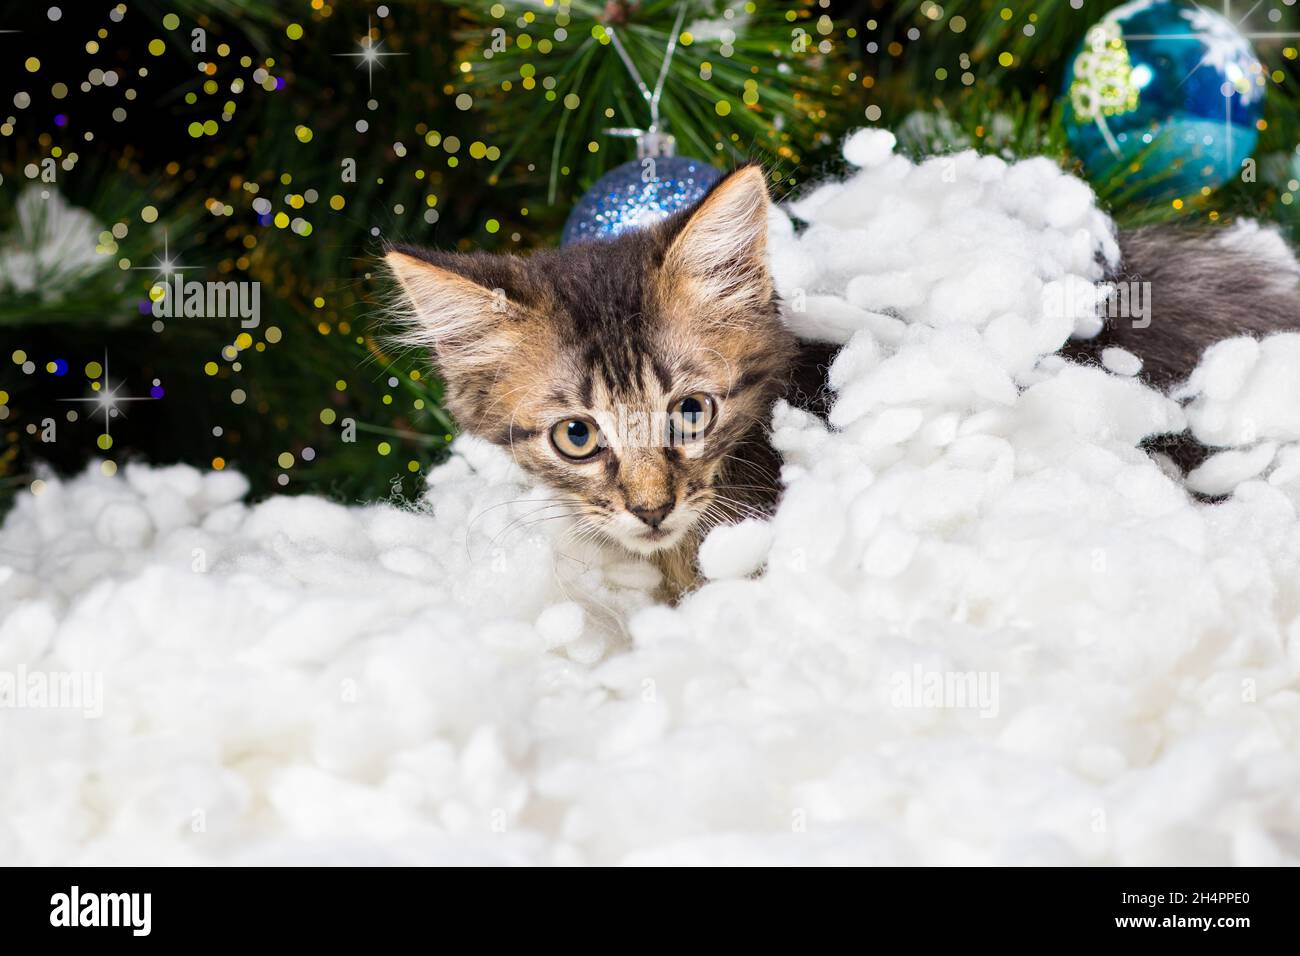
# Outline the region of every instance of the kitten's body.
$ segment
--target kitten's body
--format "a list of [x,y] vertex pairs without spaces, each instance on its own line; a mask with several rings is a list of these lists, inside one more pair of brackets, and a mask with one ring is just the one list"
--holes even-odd
[[[778,497],[780,459],[766,438],[771,409],[778,397],[824,412],[825,372],[835,348],[797,342],[784,325],[766,262],[767,192],[761,172],[751,166],[727,177],[693,210],[609,241],[583,243],[530,256],[458,255],[397,246],[387,257],[411,304],[408,342],[433,348],[448,388],[448,403],[462,427],[511,450],[521,465],[561,495],[559,507],[593,532],[656,563],[663,575],[665,596],[676,597],[695,583],[698,540],[715,524],[770,512]],[[1120,345],[1144,360],[1143,377],[1160,388],[1186,377],[1207,345],[1225,337],[1300,328],[1295,264],[1278,239],[1234,243],[1185,231],[1155,228],[1121,236],[1122,264],[1116,279],[1150,283],[1149,323],[1113,321],[1096,339],[1069,344],[1063,353],[1079,361],[1094,361],[1106,346]],[[648,441],[620,416],[665,416]],[[1162,446],[1185,465],[1196,462],[1194,443],[1176,438]]]
[[[1115,345],[1142,359],[1141,379],[1163,391],[1186,380],[1210,344],[1239,335],[1261,336],[1300,329],[1300,270],[1291,251],[1277,234],[1248,226],[1234,232],[1165,225],[1122,232],[1119,237],[1121,260],[1110,281],[1144,284],[1144,316],[1112,316],[1097,337],[1070,342],[1062,353],[1077,361],[1098,362],[1104,349]],[[1154,437],[1145,447],[1163,453],[1185,472],[1199,465],[1210,453],[1187,433]]]
[[1071,343],[1065,352],[1073,357],[1094,357],[1107,346],[1120,346],[1143,359],[1142,378],[1161,390],[1186,379],[1210,344],[1235,335],[1259,336],[1300,327],[1300,302],[1295,261],[1278,236],[1260,231],[1240,234],[1239,241],[1231,241],[1229,233],[1178,226],[1157,226],[1120,233],[1121,262],[1110,279],[1117,282],[1149,284],[1150,299],[1145,304],[1146,314],[1139,320],[1114,316],[1096,338]]

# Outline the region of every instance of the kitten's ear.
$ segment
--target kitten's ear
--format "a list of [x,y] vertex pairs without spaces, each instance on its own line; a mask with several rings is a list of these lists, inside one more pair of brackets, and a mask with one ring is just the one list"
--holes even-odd
[[502,285],[493,284],[493,265],[481,257],[451,253],[421,252],[419,256],[397,248],[386,253],[385,263],[397,279],[404,294],[404,304],[395,310],[403,326],[400,343],[433,349],[445,374],[453,375],[462,370],[499,361],[516,345],[522,332],[517,321],[527,310],[510,299]]
[[772,287],[766,264],[766,248],[769,201],[765,178],[760,167],[752,164],[733,172],[718,183],[689,216],[669,245],[663,261],[664,274],[677,285],[677,291],[715,305],[748,308],[759,307],[771,301]]

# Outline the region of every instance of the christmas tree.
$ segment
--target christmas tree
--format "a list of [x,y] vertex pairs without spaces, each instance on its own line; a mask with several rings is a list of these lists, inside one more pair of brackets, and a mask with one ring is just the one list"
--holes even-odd
[[[1239,28],[1255,40],[1261,71],[1234,80],[1263,93],[1249,173],[1211,188],[1159,193],[1139,151],[1100,171],[1071,152],[1071,115],[1103,123],[1149,94],[1115,31],[1089,34],[1117,4],[1103,0],[988,2],[697,0],[545,0],[266,4],[245,0],[136,0],[103,10],[78,4],[10,6],[0,17],[4,94],[0,119],[0,315],[5,342],[0,359],[0,485],[6,495],[34,486],[43,468],[116,470],[134,458],[242,471],[258,493],[310,490],[352,500],[416,494],[424,470],[444,457],[455,430],[425,356],[393,349],[386,338],[385,299],[391,290],[376,258],[386,241],[519,252],[557,243],[568,212],[591,182],[637,153],[629,132],[652,124],[645,89],[663,80],[654,112],[682,154],[725,169],[748,160],[762,163],[778,198],[837,170],[837,144],[847,131],[862,125],[888,126],[915,155],[972,147],[1007,157],[1044,154],[1087,176],[1122,225],[1172,218],[1214,225],[1248,213],[1293,226],[1296,183],[1296,16],[1289,6],[1255,12]],[[183,308],[190,291],[229,306],[220,317]]]

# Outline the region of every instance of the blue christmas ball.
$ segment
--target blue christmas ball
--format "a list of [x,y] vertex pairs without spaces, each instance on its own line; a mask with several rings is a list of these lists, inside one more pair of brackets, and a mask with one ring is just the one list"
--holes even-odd
[[1265,73],[1248,40],[1230,20],[1202,6],[1171,0],[1135,0],[1111,11],[1089,31],[1067,68],[1063,90],[1067,131],[1071,146],[1090,176],[1101,179],[1129,166],[1127,182],[1144,197],[1184,195],[1219,185],[1237,175],[1256,144],[1265,90]]
[[584,240],[613,238],[623,232],[657,222],[699,201],[721,176],[716,168],[700,160],[677,156],[654,156],[623,163],[600,178],[580,200],[569,215],[562,233],[562,246]]

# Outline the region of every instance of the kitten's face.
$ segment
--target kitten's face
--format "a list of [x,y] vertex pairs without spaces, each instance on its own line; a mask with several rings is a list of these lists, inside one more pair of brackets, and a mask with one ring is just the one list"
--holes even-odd
[[465,429],[510,449],[521,466],[558,492],[587,525],[631,551],[646,555],[682,546],[715,521],[741,517],[758,476],[740,462],[784,386],[794,340],[780,323],[765,260],[767,197],[761,172],[748,167],[724,179],[696,209],[652,228],[525,258],[393,250],[387,258],[414,309],[411,340],[433,346],[448,389],[448,405]]

